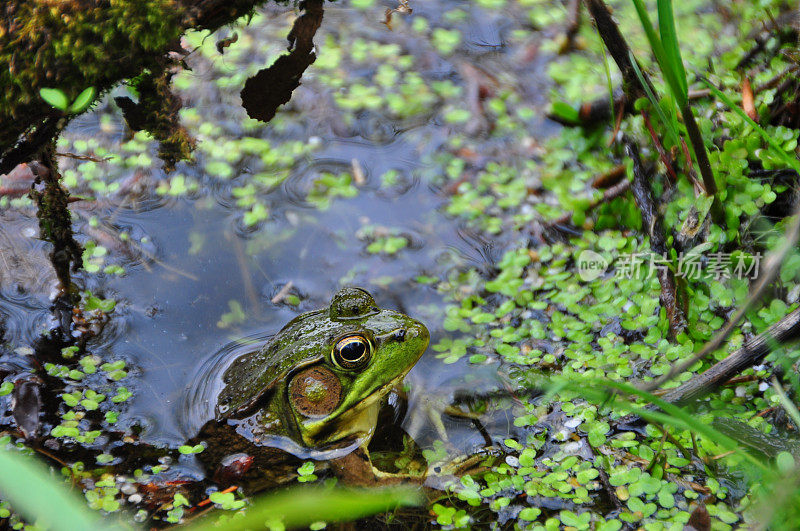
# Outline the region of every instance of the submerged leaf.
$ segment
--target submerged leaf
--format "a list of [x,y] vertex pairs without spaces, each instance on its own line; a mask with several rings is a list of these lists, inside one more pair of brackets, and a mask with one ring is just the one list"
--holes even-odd
[[39,418],[41,410],[41,398],[39,389],[42,384],[41,378],[35,377],[20,379],[15,382],[12,394],[12,414],[17,425],[27,440],[35,436],[40,424]]

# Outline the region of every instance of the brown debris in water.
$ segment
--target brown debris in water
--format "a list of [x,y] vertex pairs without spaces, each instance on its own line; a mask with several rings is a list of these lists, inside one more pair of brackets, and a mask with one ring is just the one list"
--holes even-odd
[[35,438],[40,426],[40,415],[42,407],[42,402],[40,389],[43,385],[43,381],[38,376],[29,376],[18,379],[14,383],[14,387],[11,400],[12,414],[17,426],[27,440]]

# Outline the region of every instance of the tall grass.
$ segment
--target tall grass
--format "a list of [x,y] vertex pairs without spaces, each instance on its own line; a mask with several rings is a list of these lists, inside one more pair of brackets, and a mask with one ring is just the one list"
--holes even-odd
[[688,99],[688,82],[678,42],[671,0],[657,0],[658,22],[658,33],[654,28],[643,0],[632,0],[638,16],[646,35],[652,51],[661,70],[670,93],[682,116],[686,130],[703,182],[706,193],[715,199],[712,208],[712,215],[717,222],[721,222],[724,218],[717,196],[717,188],[712,167],[709,160],[704,141],[696,122]]

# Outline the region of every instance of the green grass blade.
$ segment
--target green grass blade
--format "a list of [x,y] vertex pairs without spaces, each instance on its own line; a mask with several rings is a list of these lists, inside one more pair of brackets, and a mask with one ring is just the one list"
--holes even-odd
[[688,101],[688,84],[678,42],[672,4],[672,0],[657,0],[659,28],[662,46],[664,50],[666,59],[675,77],[681,92],[679,101]]
[[570,123],[575,124],[580,123],[580,111],[571,106],[565,102],[561,101],[556,101],[552,103],[550,112],[554,115]]
[[[614,90],[612,77],[608,58],[605,46],[600,46],[603,54],[603,61],[606,78],[609,97],[611,124],[615,123],[616,113],[614,102]],[[599,29],[597,29],[598,37],[602,40]]]
[[573,379],[559,378],[568,382],[565,386],[574,392],[594,402],[600,402],[608,399],[607,395],[602,393],[603,390],[613,389],[627,395],[637,396],[658,407],[662,411],[656,411],[639,406],[619,395],[612,396],[611,406],[624,407],[645,420],[684,429],[704,436],[728,450],[734,451],[744,459],[763,471],[769,470],[768,466],[754,456],[740,448],[738,442],[719,432],[709,425],[701,422],[692,414],[687,411],[656,396],[641,390],[629,384],[611,380],[588,378]]
[[647,96],[655,110],[668,135],[675,146],[680,146],[679,134],[672,121],[668,119],[660,105],[659,101],[646,82],[642,73],[639,68],[634,56],[631,51],[631,62],[635,72],[646,92]]
[[653,26],[646,8],[642,0],[632,0],[637,13],[653,52],[657,59],[660,56],[665,56],[661,41]]
[[703,81],[713,94],[722,101],[733,111],[754,128],[754,129],[768,144],[773,151],[778,156],[791,168],[800,174],[800,161],[795,157],[789,156],[783,149],[781,145],[776,142],[766,130],[748,116],[741,107],[736,104],[726,95],[716,87],[707,79],[703,78]]
[[661,69],[668,87],[672,93],[679,106],[683,106],[687,100],[683,96],[683,92],[676,73],[673,69],[666,53],[662,42],[655,30],[642,0],[632,0],[636,11],[647,37],[653,53]]
[[83,499],[70,492],[62,481],[53,478],[45,466],[21,454],[0,449],[0,496],[11,504],[12,508],[31,524],[35,522],[45,529],[71,531],[79,529],[111,529],[107,522],[103,522],[96,514],[89,510]]
[[[303,527],[318,521],[333,522],[354,520],[403,506],[419,505],[423,502],[421,490],[403,486],[383,489],[358,490],[344,489],[296,488],[287,490],[255,500],[242,516],[226,521],[225,530],[263,529],[265,522],[280,522],[287,528]],[[201,530],[216,530],[216,518],[212,516],[188,528],[194,531]]]

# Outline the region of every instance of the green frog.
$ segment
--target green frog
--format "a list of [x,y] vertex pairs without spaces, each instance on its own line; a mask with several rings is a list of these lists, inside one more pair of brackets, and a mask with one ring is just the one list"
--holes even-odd
[[346,483],[365,485],[395,482],[401,479],[377,470],[370,462],[367,445],[375,429],[382,401],[416,363],[429,343],[429,332],[423,324],[399,312],[379,308],[370,294],[361,288],[344,288],[334,295],[329,307],[296,316],[260,350],[244,354],[225,365],[221,388],[215,402],[214,418],[206,423],[191,443],[202,442],[208,447],[198,455],[208,471],[215,471],[217,482],[255,483],[257,488],[266,488],[290,477],[302,461],[312,459],[326,464]]

